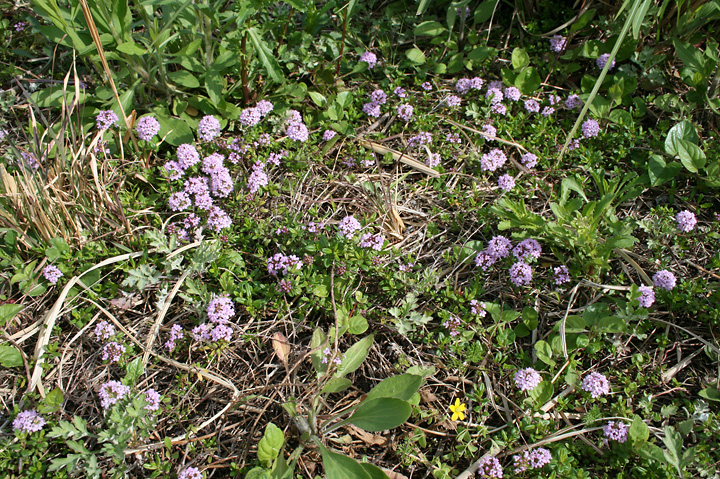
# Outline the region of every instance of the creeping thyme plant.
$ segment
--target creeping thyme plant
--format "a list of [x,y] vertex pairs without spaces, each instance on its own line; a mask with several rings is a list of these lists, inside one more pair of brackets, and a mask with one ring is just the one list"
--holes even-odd
[[35,0],[29,5],[2,3],[0,62],[0,304],[1,476],[12,478],[369,478],[717,477],[720,386],[717,369],[720,314],[720,206],[718,2],[628,0],[617,5],[527,1],[269,2],[54,2]]

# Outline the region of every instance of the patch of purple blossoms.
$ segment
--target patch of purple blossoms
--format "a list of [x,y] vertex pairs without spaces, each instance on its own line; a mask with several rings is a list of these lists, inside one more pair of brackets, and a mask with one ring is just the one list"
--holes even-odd
[[19,413],[13,421],[12,425],[15,432],[23,432],[30,433],[40,431],[46,423],[44,418],[34,410],[26,410]]
[[512,265],[509,270],[510,280],[515,286],[522,286],[526,285],[530,283],[532,279],[532,270],[531,266],[522,261],[519,261]]
[[221,129],[221,125],[218,119],[211,115],[205,115],[200,121],[198,125],[198,134],[199,138],[203,141],[208,142],[220,135]]
[[534,368],[528,367],[529,368],[522,369],[516,372],[514,376],[514,380],[517,387],[522,391],[529,391],[535,389],[539,385],[542,380],[541,376]]
[[477,473],[481,479],[501,479],[503,476],[503,472],[502,467],[499,461],[495,456],[489,456],[482,459],[481,460],[478,465],[478,469]]
[[230,320],[235,314],[234,304],[230,298],[226,296],[219,296],[210,300],[207,307],[207,314],[210,321],[216,323],[224,323]]
[[664,289],[668,291],[672,290],[676,285],[676,279],[673,273],[667,270],[662,270],[655,273],[652,279],[655,287]]
[[596,372],[592,372],[582,380],[581,387],[583,390],[590,393],[592,398],[597,398],[603,395],[609,394],[610,390],[609,383],[605,375]]
[[150,116],[146,116],[139,119],[136,126],[136,131],[140,140],[149,141],[160,131],[160,124],[154,117]]
[[640,295],[637,299],[639,303],[640,307],[649,308],[653,304],[655,300],[655,296],[653,288],[648,286],[642,286],[637,289]]
[[361,227],[360,223],[353,215],[348,215],[342,219],[338,226],[342,236],[351,239],[355,234]]
[[677,213],[676,218],[677,225],[679,230],[683,232],[689,232],[693,230],[697,224],[697,220],[695,214],[688,210],[684,210]]
[[494,149],[489,152],[482,155],[480,160],[481,166],[481,170],[486,171],[495,171],[503,166],[507,160],[507,158],[502,150],[498,149]]
[[122,400],[130,391],[129,387],[120,383],[119,381],[111,380],[100,387],[98,394],[101,400],[101,404],[104,409],[108,409],[113,405]]
[[43,268],[42,273],[46,280],[52,284],[55,285],[63,274],[56,266],[52,265],[48,265]]
[[119,119],[117,115],[114,111],[110,110],[103,110],[98,113],[96,117],[96,128],[99,130],[106,130],[116,125]]
[[620,443],[624,443],[627,441],[629,429],[626,423],[618,421],[609,421],[603,428],[604,435],[607,439],[616,441]]
[[512,190],[515,186],[515,181],[513,177],[508,174],[504,174],[498,178],[498,187],[503,190],[507,192]]

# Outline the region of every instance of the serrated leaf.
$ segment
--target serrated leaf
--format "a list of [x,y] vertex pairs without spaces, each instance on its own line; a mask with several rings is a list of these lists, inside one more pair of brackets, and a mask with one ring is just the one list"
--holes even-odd
[[404,423],[409,418],[412,411],[411,407],[406,401],[395,398],[378,398],[364,401],[363,401],[347,421],[358,427],[367,431],[376,432],[394,428]]

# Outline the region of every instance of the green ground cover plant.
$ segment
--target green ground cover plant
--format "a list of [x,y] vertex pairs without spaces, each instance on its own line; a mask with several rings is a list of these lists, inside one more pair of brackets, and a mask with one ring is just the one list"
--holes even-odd
[[630,0],[614,6],[598,2],[417,1],[206,2],[34,0],[26,6],[0,0],[0,328],[0,476],[12,478],[389,478],[633,478],[718,477],[719,419],[720,230],[718,120],[720,2]]

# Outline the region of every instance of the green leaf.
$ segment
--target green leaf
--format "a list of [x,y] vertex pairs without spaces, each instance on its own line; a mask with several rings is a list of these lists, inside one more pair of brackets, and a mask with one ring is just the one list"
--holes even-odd
[[617,316],[606,316],[601,319],[598,324],[598,329],[600,332],[611,333],[618,333],[626,331],[626,322]]
[[644,443],[648,441],[649,437],[649,428],[642,420],[639,415],[635,415],[632,424],[629,429],[628,433],[633,449],[637,449]]
[[262,440],[259,441],[257,455],[259,461],[266,467],[270,467],[272,463],[278,456],[284,444],[284,435],[281,429],[280,429],[271,422],[267,424]]
[[476,24],[480,24],[485,22],[489,20],[492,16],[495,10],[499,0],[484,0],[475,10],[474,19]]
[[522,93],[527,95],[533,92],[539,88],[542,82],[537,70],[533,67],[525,67],[519,74],[515,80],[514,84]]
[[694,125],[689,120],[684,120],[675,125],[669,130],[664,144],[666,153],[673,155],[678,155],[678,149],[677,151],[676,141],[680,139],[688,141],[697,145],[699,142],[699,138]]
[[535,388],[531,390],[529,394],[531,398],[535,401],[535,404],[539,406],[548,402],[552,398],[553,394],[553,384],[549,381],[541,381]]
[[364,316],[355,315],[350,318],[348,324],[348,332],[351,334],[358,335],[364,333],[368,328],[368,322]]
[[126,374],[123,380],[124,384],[129,385],[134,385],[137,381],[144,373],[144,367],[142,357],[139,356],[130,362],[126,367]]
[[120,52],[135,56],[141,56],[147,53],[146,49],[133,42],[126,42],[118,45],[116,48]]
[[161,115],[157,115],[157,119],[161,126],[160,134],[168,144],[175,146],[186,143],[192,143],[194,140],[194,136],[193,132],[186,122],[181,119],[172,117],[165,117]]
[[412,409],[410,405],[405,401],[397,398],[378,398],[369,400],[363,401],[348,420],[352,424],[367,431],[376,432],[394,428],[404,423],[410,416]]
[[0,326],[4,326],[8,321],[12,319],[22,310],[24,306],[20,304],[4,304],[0,306]]
[[24,365],[21,353],[15,346],[4,344],[0,346],[0,365],[7,368],[18,367]]
[[361,366],[367,355],[373,343],[374,335],[370,335],[360,340],[349,348],[344,355],[342,361],[335,374],[336,377],[342,377],[356,370]]
[[702,389],[699,393],[700,396],[711,401],[720,401],[720,391],[716,388],[704,388],[706,389]]
[[217,106],[221,104],[223,100],[222,92],[224,87],[223,78],[220,72],[214,69],[209,69],[205,75],[205,87],[211,101]]
[[312,100],[317,106],[322,107],[327,103],[327,98],[320,93],[315,91],[308,91],[308,94]]
[[515,48],[512,53],[511,60],[513,68],[517,70],[529,65],[530,61],[529,56],[525,50],[521,48]]
[[189,72],[185,70],[181,70],[168,73],[168,76],[173,82],[186,88],[196,88],[200,86],[200,82],[194,75]]
[[569,35],[571,35],[579,31],[583,28],[592,20],[595,15],[597,11],[596,9],[589,9],[578,18],[573,24],[570,29]]
[[634,122],[632,116],[628,111],[616,109],[611,111],[609,115],[609,119],[614,123],[620,126],[624,126],[628,127],[632,126]]
[[378,467],[372,464],[368,463],[360,463],[364,470],[369,474],[372,479],[388,479],[388,476]]
[[321,452],[323,465],[325,470],[325,475],[327,479],[374,479],[357,461],[344,455],[338,454],[330,451],[318,441],[317,444]]
[[682,168],[681,164],[677,162],[671,162],[667,164],[662,156],[658,155],[652,155],[648,161],[648,171],[652,186],[658,186],[674,178],[679,173]]
[[259,33],[255,27],[252,27],[246,30],[261,62],[267,71],[272,80],[278,83],[282,83],[284,80],[284,76],[276,59],[273,55],[271,50],[260,36]]
[[701,73],[703,76],[707,76],[706,65],[707,60],[699,49],[688,43],[680,40],[677,37],[673,39],[673,44],[678,56],[685,66],[691,69],[695,72]]
[[478,46],[473,49],[467,56],[468,59],[477,62],[481,62],[497,54],[497,49],[490,47],[482,46]]
[[320,328],[316,328],[313,333],[310,348],[314,351],[311,356],[313,367],[318,375],[323,374],[327,369],[327,364],[321,362],[324,356],[322,352],[322,346],[326,344],[327,339],[325,333]]
[[436,36],[447,30],[440,22],[434,21],[429,20],[421,23],[414,28],[414,34],[418,36]]
[[426,59],[425,55],[422,51],[417,48],[413,48],[406,51],[405,54],[408,59],[415,64],[420,65],[426,63]]
[[546,341],[540,340],[535,343],[535,348],[536,354],[538,359],[552,367],[554,367],[556,363],[553,359],[552,361],[553,352],[551,347]]
[[675,139],[674,144],[677,151],[677,154],[685,168],[692,173],[696,173],[706,165],[706,158],[705,154],[701,148],[695,144],[683,139]]
[[342,392],[348,389],[352,384],[352,383],[349,379],[342,377],[338,378],[333,378],[328,381],[324,386],[321,391],[321,393],[337,393]]
[[37,408],[39,413],[48,414],[57,411],[60,407],[64,401],[64,397],[62,392],[58,387],[49,392],[42,402]]
[[411,374],[401,374],[403,375],[392,376],[385,379],[376,385],[367,395],[366,401],[378,398],[395,398],[408,401],[418,389],[422,385],[423,379],[419,376]]

